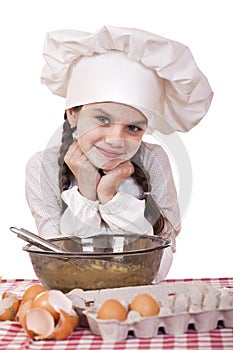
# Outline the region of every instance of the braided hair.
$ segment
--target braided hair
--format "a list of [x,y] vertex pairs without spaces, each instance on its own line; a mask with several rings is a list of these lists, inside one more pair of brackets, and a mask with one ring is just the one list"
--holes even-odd
[[145,213],[144,214],[147,219],[151,224],[153,227],[154,234],[161,234],[164,227],[164,219],[159,210],[156,203],[150,194],[151,188],[149,185],[150,184],[150,180],[149,175],[146,171],[143,166],[137,158],[137,162],[133,161],[132,162],[132,163],[134,167],[134,172],[132,176],[135,180],[142,188],[144,193],[143,197],[146,201]]
[[[134,172],[132,176],[135,180],[142,188],[145,195],[146,203],[145,216],[152,225],[153,226],[154,234],[158,234],[161,233],[164,227],[164,219],[159,211],[155,202],[150,195],[146,195],[150,192],[149,182],[150,184],[149,177],[141,163],[140,166],[138,160],[137,162],[131,161],[134,166]],[[61,144],[59,151],[58,163],[59,167],[59,187],[61,192],[62,192],[68,189],[71,183],[72,177],[72,173],[71,171],[65,162],[64,159],[69,147],[73,141],[73,133],[76,128],[71,128],[70,124],[67,118],[66,111],[64,117],[63,130]],[[63,212],[67,206],[63,201]],[[82,106],[74,108],[76,111],[80,110]]]
[[75,129],[76,128],[71,128],[70,124],[67,118],[65,112],[64,118],[65,120],[63,124],[63,130],[61,144],[59,151],[58,163],[59,167],[59,183],[60,191],[63,192],[63,191],[68,189],[71,181],[71,172],[69,168],[65,162],[64,163],[64,158],[67,152],[70,145],[72,144],[73,140],[72,134]]

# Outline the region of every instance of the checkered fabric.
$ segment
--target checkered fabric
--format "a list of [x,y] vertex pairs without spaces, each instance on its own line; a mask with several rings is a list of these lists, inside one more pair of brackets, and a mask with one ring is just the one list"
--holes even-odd
[[[54,341],[50,340],[44,341],[34,341],[28,338],[19,323],[6,321],[0,323],[0,350],[74,350],[78,349],[83,350],[121,350],[154,349],[166,350],[177,349],[209,350],[213,349],[217,350],[226,349],[233,350],[233,328],[225,328],[220,326],[216,329],[212,331],[199,333],[193,330],[190,330],[184,334],[173,336],[174,335],[158,334],[156,337],[148,339],[136,338],[130,334],[127,339],[121,342],[104,342],[100,337],[92,335],[89,329],[85,328],[77,328],[68,339],[61,341]],[[29,280],[17,279],[15,280],[3,280],[1,284],[1,293],[7,290],[21,295],[27,287],[33,283],[39,282],[35,280]],[[218,288],[233,288],[233,278],[216,278],[210,279],[204,278],[200,280]],[[180,281],[193,281],[193,279],[178,280]],[[177,280],[167,280],[167,282],[176,282]]]

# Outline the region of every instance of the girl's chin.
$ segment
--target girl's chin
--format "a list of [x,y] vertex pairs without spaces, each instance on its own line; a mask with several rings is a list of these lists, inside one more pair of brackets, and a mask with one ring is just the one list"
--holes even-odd
[[120,161],[118,162],[110,162],[103,164],[94,164],[95,167],[99,169],[102,169],[104,171],[110,171],[117,167],[118,165],[122,163],[122,160],[120,163]]
[[130,157],[124,158],[113,158],[108,159],[108,158],[103,156],[103,155],[98,154],[98,152],[94,152],[94,148],[87,154],[85,154],[86,156],[89,160],[96,168],[108,171],[112,170],[120,164],[130,159],[128,158]]
[[106,159],[94,157],[90,157],[90,155],[88,155],[88,158],[91,163],[97,168],[108,171],[112,170],[120,164],[126,161],[128,160],[126,159],[118,158],[106,160]]
[[118,166],[120,164],[126,161],[125,159],[123,160],[124,159],[119,160],[119,159],[117,160],[111,160],[101,165],[100,168],[105,171],[105,170],[108,171],[112,170]]

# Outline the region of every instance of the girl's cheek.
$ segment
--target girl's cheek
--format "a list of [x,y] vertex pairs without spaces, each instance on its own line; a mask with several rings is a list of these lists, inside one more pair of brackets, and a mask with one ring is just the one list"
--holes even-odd
[[139,148],[141,144],[142,140],[140,138],[136,140],[134,138],[133,140],[131,139],[126,141],[126,145],[128,152],[128,153],[130,157],[136,153]]
[[87,134],[92,131],[93,127],[93,125],[88,119],[87,117],[87,119],[83,118],[78,118],[77,125],[77,134],[79,138],[86,135]]

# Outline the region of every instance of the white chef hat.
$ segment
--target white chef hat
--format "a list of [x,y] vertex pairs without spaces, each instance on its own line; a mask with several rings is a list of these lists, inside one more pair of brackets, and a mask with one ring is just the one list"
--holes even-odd
[[66,109],[81,105],[98,102],[114,102],[126,104],[134,107],[141,111],[148,120],[148,131],[152,133],[157,130],[165,134],[169,134],[175,131],[181,131],[186,132],[196,125],[207,113],[212,99],[213,93],[207,79],[198,68],[189,49],[182,44],[138,29],[104,26],[94,34],[72,30],[53,31],[47,34],[43,53],[46,63],[42,73],[41,82],[49,87],[53,93],[66,98]]

